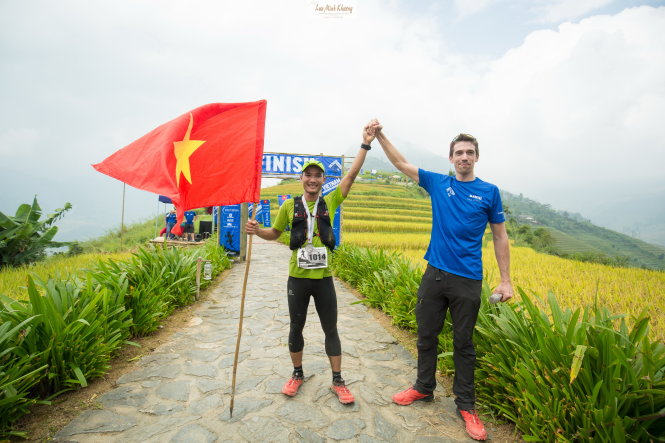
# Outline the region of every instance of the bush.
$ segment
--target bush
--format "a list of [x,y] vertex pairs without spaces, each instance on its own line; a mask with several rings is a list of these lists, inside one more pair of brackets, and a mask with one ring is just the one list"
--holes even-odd
[[51,279],[37,282],[44,293],[40,294],[31,277],[28,283],[29,302],[15,301],[5,303],[0,313],[2,320],[15,324],[24,323],[27,319],[34,318],[26,333],[21,345],[26,354],[35,356],[36,363],[48,365],[45,376],[40,379],[36,387],[39,394],[45,396],[62,392],[80,386],[87,386],[87,379],[103,375],[109,368],[108,364],[113,352],[119,348],[129,334],[130,316],[120,299],[106,290],[93,287],[91,279],[85,286],[79,282],[62,282]]
[[[613,315],[600,306],[561,311],[553,293],[548,296],[549,313],[542,312],[523,291],[519,290],[522,302],[513,305],[485,306],[479,317],[476,339],[479,361],[477,375],[480,381],[478,393],[486,405],[498,411],[515,423],[525,439],[530,441],[567,440],[586,441],[644,441],[665,435],[665,345],[648,340],[648,318],[643,312],[629,331],[622,317]],[[613,325],[619,320],[618,329]]]
[[382,250],[372,250],[344,244],[334,252],[331,267],[334,273],[339,277],[357,288],[360,293],[367,298],[360,301],[369,306],[381,309],[385,312],[389,312],[395,325],[415,331],[416,327],[414,309],[415,309],[417,288],[421,277],[421,271],[415,268],[409,260],[396,253],[387,252]]
[[71,277],[64,281],[28,279],[28,301],[18,301],[0,295],[0,435],[19,435],[10,429],[11,423],[27,412],[30,405],[45,398],[52,398],[64,391],[86,386],[88,381],[107,372],[114,352],[132,336],[144,335],[157,328],[161,319],[175,308],[192,302],[195,294],[195,272],[198,256],[213,261],[213,275],[231,266],[231,262],[212,239],[204,248],[191,250],[167,249],[141,249],[126,261],[101,261],[80,279]]
[[59,229],[53,224],[58,220],[71,208],[71,203],[66,203],[64,208],[56,210],[55,214],[51,214],[44,220],[40,221],[42,211],[35,196],[32,205],[24,204],[20,205],[14,216],[8,216],[0,211],[0,267],[9,266],[18,266],[36,261],[44,258],[46,248],[65,246],[69,243],[60,243],[52,240]]
[[[28,408],[38,400],[29,397],[29,391],[40,379],[47,366],[41,362],[42,353],[31,354],[27,353],[20,346],[36,318],[34,315],[17,324],[4,319],[0,327],[0,378],[0,427],[0,436],[3,429],[8,429],[11,423],[15,418],[28,412]],[[9,432],[8,436],[16,436],[25,437],[23,433]]]
[[146,274],[140,264],[136,264],[136,255],[129,261],[124,262],[108,261],[100,261],[97,266],[90,271],[90,275],[102,286],[124,296],[124,305],[133,317],[130,327],[131,335],[139,337],[147,335],[158,328],[160,320],[170,312],[170,303],[169,294],[160,292],[162,284],[159,278],[151,277],[148,273],[148,278],[141,279],[139,274]]

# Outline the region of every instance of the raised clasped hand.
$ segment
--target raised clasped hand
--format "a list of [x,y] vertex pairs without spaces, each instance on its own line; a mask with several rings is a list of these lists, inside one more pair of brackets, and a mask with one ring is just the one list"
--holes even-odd
[[377,119],[373,119],[364,127],[363,134],[364,143],[368,144],[375,138],[378,133],[382,128],[380,124]]

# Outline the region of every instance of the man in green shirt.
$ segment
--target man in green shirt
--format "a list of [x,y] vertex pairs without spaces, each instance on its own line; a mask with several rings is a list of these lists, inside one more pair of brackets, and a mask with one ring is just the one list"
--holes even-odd
[[290,318],[289,349],[294,369],[292,376],[283,386],[282,391],[285,395],[295,396],[304,379],[302,365],[304,341],[302,333],[305,323],[310,296],[314,298],[314,302],[325,336],[325,347],[331,366],[333,377],[331,388],[342,404],[354,403],[354,397],[346,386],[341,374],[341,345],[337,329],[337,301],[331,273],[327,261],[329,253],[334,247],[334,238],[332,232],[335,211],[347,196],[355,179],[359,173],[374,137],[364,130],[361,147],[349,170],[336,189],[321,199],[321,190],[324,183],[324,165],[319,161],[311,160],[304,163],[301,175],[303,195],[285,201],[281,207],[272,228],[260,228],[256,220],[249,220],[246,225],[246,232],[267,240],[276,240],[287,227],[291,227],[291,247],[293,251],[290,261],[287,289]]

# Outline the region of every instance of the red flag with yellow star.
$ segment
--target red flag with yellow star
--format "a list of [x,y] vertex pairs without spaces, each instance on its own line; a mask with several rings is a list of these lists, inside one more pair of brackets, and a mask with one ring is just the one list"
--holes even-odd
[[115,178],[131,186],[171,198],[176,208],[178,221],[173,231],[177,236],[181,234],[180,224],[185,210],[209,206],[225,205],[259,201],[266,108],[267,102],[263,100],[257,102],[239,103],[214,103],[199,107],[157,128],[93,166],[98,171]]

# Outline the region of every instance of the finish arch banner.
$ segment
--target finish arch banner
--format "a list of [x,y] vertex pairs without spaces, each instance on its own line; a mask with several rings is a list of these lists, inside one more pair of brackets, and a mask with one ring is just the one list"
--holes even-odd
[[301,154],[269,153],[264,153],[262,161],[262,174],[267,175],[299,175],[302,171],[302,165],[309,160],[316,160],[322,162],[325,168],[325,177],[341,177],[343,174],[343,157],[335,156],[325,156]]
[[[322,188],[322,195],[326,195],[333,191],[340,184],[343,173],[344,156],[327,156],[303,154],[271,153],[264,153],[262,163],[262,176],[286,178],[286,176],[299,177],[302,171],[302,165],[309,160],[316,160],[322,162],[325,168],[325,181]],[[246,221],[240,220],[240,205],[221,206],[221,218],[219,243],[231,252],[240,253],[240,239],[241,225]],[[256,215],[258,221],[266,227],[271,227],[269,200],[261,200]],[[342,205],[336,209],[333,227],[337,247],[341,242],[341,231]],[[287,199],[293,197],[289,195],[279,195],[278,200],[279,207]]]

